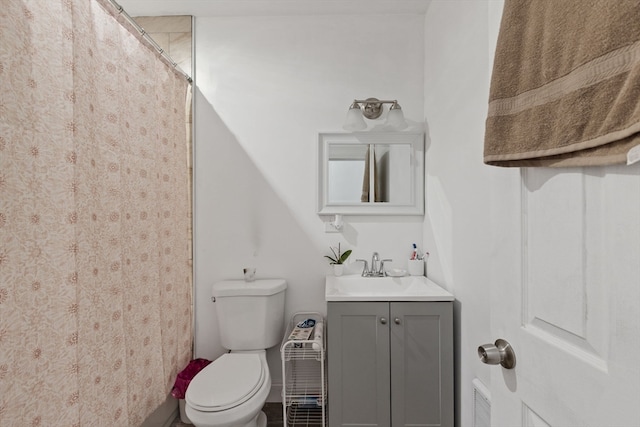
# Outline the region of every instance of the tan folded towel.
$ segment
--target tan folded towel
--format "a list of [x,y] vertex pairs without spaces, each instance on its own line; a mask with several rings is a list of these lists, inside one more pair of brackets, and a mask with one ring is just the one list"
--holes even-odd
[[625,163],[628,151],[640,142],[640,0],[506,0],[498,40],[491,84],[488,116],[486,124],[484,162],[491,165],[516,167],[525,166],[583,166]]
[[[371,145],[369,148],[366,152],[365,159],[365,163],[363,181],[361,197],[361,202],[370,202],[370,159]],[[375,202],[380,202],[382,201],[379,183],[378,180],[377,164],[375,152],[374,148],[373,157],[373,171],[374,177],[373,177],[375,193]]]

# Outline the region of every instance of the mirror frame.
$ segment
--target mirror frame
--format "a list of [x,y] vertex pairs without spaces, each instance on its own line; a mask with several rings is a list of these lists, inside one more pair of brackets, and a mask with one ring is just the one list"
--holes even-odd
[[[325,132],[319,133],[318,144],[318,215],[424,215],[424,133],[420,132],[354,132],[348,133]],[[328,198],[328,152],[329,144],[342,144],[346,145],[359,144],[384,144],[388,145],[407,144],[412,146],[411,166],[412,178],[412,202],[407,205],[399,205],[382,202],[377,202],[345,204],[329,203]]]

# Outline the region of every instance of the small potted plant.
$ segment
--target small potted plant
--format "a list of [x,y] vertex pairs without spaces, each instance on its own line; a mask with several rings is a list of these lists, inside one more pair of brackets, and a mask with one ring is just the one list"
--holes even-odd
[[334,270],[334,276],[341,276],[343,273],[343,264],[351,254],[352,250],[348,250],[342,253],[339,242],[337,249],[330,247],[333,254],[333,256],[324,255],[326,258],[330,260],[330,265],[332,265]]

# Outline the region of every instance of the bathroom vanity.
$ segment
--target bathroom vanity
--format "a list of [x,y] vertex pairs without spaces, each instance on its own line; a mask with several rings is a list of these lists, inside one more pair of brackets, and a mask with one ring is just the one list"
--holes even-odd
[[453,426],[454,385],[453,380],[453,356],[452,295],[424,277],[380,278],[363,278],[359,276],[327,277],[325,295],[327,302],[328,377],[329,427],[349,426]]

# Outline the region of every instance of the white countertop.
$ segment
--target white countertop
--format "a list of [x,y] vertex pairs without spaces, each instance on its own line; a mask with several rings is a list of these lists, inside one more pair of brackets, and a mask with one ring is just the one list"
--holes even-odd
[[326,276],[325,287],[325,301],[332,301],[454,301],[454,296],[446,290],[425,277],[421,276],[387,277],[363,277],[359,275],[347,275],[338,277],[332,276]]

